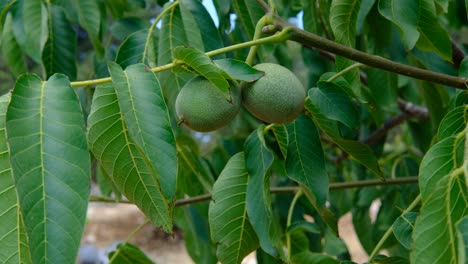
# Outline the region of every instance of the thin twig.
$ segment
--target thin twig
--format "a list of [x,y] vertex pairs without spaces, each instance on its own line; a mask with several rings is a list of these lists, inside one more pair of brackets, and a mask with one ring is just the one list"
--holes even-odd
[[[357,188],[377,186],[399,185],[406,184],[413,184],[418,182],[418,176],[412,176],[410,177],[401,177],[392,179],[388,179],[384,181],[376,179],[348,182],[331,183],[329,186],[330,191],[346,189],[353,188]],[[175,202],[175,207],[182,206],[211,200],[211,193],[201,195],[188,198],[180,199]],[[270,190],[271,193],[281,194],[288,193],[294,193],[299,190],[299,186],[288,186],[286,187],[271,187]],[[96,196],[90,196],[90,201],[93,202],[121,203],[131,203],[126,200],[118,201],[108,198]]]

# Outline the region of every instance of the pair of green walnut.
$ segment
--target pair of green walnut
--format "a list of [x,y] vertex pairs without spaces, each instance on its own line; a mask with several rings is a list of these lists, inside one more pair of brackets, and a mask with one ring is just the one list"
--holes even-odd
[[196,77],[189,81],[182,89],[176,99],[176,111],[181,123],[196,131],[204,132],[213,131],[226,125],[236,116],[240,109],[241,101],[249,112],[257,118],[268,123],[282,124],[294,120],[303,110],[306,93],[303,85],[293,73],[283,66],[271,63],[262,63],[253,67],[258,70],[262,71],[266,74],[256,81],[250,83],[244,82],[239,86],[232,82],[230,88],[232,102],[228,102],[220,90],[211,82],[201,76]]

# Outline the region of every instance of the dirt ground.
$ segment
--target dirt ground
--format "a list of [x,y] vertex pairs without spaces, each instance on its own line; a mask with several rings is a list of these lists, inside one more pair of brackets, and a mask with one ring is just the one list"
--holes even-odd
[[[98,248],[101,252],[108,250],[110,246],[120,241],[125,241],[130,233],[138,226],[145,221],[145,217],[135,205],[122,204],[91,203],[88,210],[87,221],[84,235],[82,241],[83,245],[91,244]],[[184,242],[181,234],[176,232],[174,236],[168,236],[162,231],[154,228],[148,223],[130,242],[138,246],[153,260],[159,264],[190,264],[194,263],[189,256],[184,246]],[[343,239],[348,246],[353,261],[360,263],[367,261],[368,256],[361,247],[353,228],[351,214],[347,214],[338,221],[340,233]],[[255,256],[251,255],[244,260],[243,264],[256,264]]]

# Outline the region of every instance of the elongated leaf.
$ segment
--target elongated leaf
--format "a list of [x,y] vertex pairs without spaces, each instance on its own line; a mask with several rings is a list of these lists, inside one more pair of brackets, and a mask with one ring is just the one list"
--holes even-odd
[[279,147],[282,155],[285,160],[287,157],[287,151],[289,143],[288,131],[285,125],[273,125],[272,130]]
[[378,5],[378,9],[381,15],[392,22],[398,29],[400,33],[402,42],[405,48],[409,50],[413,49],[416,43],[419,38],[420,34],[417,28],[418,20],[417,14],[418,6],[418,1],[394,0],[379,0]]
[[461,174],[446,175],[438,182],[436,187],[430,195],[430,196],[423,200],[423,205],[421,209],[420,215],[416,221],[415,227],[413,233],[413,241],[411,259],[411,263],[457,263],[458,257],[458,241],[456,235],[456,228],[455,224],[468,213],[468,205],[465,175]]
[[258,248],[258,239],[251,225],[247,216],[246,201],[246,194],[247,184],[249,176],[245,166],[245,160],[244,153],[241,152],[233,156],[228,162],[213,187],[213,194],[209,209],[209,220],[212,240],[217,244],[217,254],[218,260],[224,264],[240,264],[244,257],[254,250]]
[[101,24],[101,14],[99,5],[100,5],[99,1],[91,0],[73,0],[73,6],[76,10],[78,14],[79,24],[85,29],[98,56],[101,59],[104,55],[104,47],[101,42],[100,34]]
[[308,232],[317,234],[321,234],[321,231],[318,225],[314,223],[309,222],[305,220],[301,220],[303,221],[297,221],[288,226],[286,231],[289,233],[298,232]]
[[301,264],[305,263],[312,264],[338,264],[341,263],[337,260],[329,256],[321,254],[315,253],[313,253],[309,251],[305,251],[298,254],[294,255],[291,261],[294,264]]
[[356,110],[352,102],[345,92],[338,86],[332,83],[326,82],[319,82],[318,85],[319,88],[313,88],[309,91],[311,102],[319,108],[321,113],[322,113],[328,118],[334,120],[339,121],[351,128],[356,128],[358,125],[358,115]]
[[6,94],[0,97],[0,212],[2,212],[0,215],[0,262],[5,263],[31,263],[27,238],[25,232],[16,192],[15,184],[10,165],[10,155],[6,140],[6,133],[5,126],[7,105],[10,101],[10,94]]
[[414,225],[417,215],[417,213],[413,212],[409,212],[397,218],[392,227],[395,236],[402,245],[408,249],[410,249],[411,241],[412,243],[411,238],[414,227]]
[[462,131],[466,127],[468,120],[468,106],[464,105],[465,106],[460,106],[454,109],[447,114],[442,120],[439,126],[437,136],[440,141],[448,137],[456,134]]
[[2,41],[1,45],[3,56],[11,71],[15,76],[19,76],[22,73],[27,72],[27,68],[24,57],[18,44],[13,33],[12,26],[12,18],[10,14],[8,14],[5,21],[4,28],[2,34]]
[[255,81],[264,76],[264,73],[254,68],[242,61],[233,59],[221,59],[213,61],[217,65],[233,79],[238,80],[249,82]]
[[217,262],[215,245],[210,241],[209,226],[208,227],[207,212],[208,207],[206,203],[203,207],[203,212],[201,213],[192,205],[189,206],[179,207],[175,209],[175,221],[178,227],[182,229],[184,236],[184,241],[189,254],[195,263],[206,264],[216,264]]
[[[162,18],[162,24],[159,36],[158,53],[158,65],[162,65],[173,62],[173,54],[175,47],[187,45],[191,47],[193,43],[189,43],[184,30],[184,26],[181,15],[180,8],[174,7]],[[182,74],[176,73],[172,71],[162,71],[158,75],[161,85],[169,98],[168,105],[173,105],[178,91],[184,85],[188,78]],[[190,76],[191,79],[194,76]]]
[[325,169],[325,163],[323,151],[317,129],[311,119],[304,115],[301,115],[294,121],[287,126],[289,139],[288,154],[286,161],[286,167],[289,178],[304,185],[314,196],[319,207],[321,207],[325,201],[328,193],[328,189],[329,181],[327,173]]
[[273,161],[273,155],[266,145],[263,133],[265,126],[261,125],[248,137],[244,145],[245,159],[246,168],[249,175],[249,182],[246,195],[247,212],[250,222],[258,237],[263,250],[272,256],[276,256],[277,252],[272,242],[269,234],[272,220],[269,173],[268,171]]
[[428,0],[415,1],[393,0],[379,0],[379,11],[383,16],[394,23],[400,31],[402,37],[402,41],[406,49],[410,50],[416,45],[423,50],[436,52],[447,61],[451,61],[452,53],[450,38],[446,30],[440,24],[437,19],[434,1]]
[[324,116],[316,106],[311,102],[310,98],[307,98],[305,104],[306,108],[311,114],[313,119],[317,125],[331,140],[352,157],[378,175],[383,175],[378,164],[377,159],[368,146],[361,143],[357,141],[347,140],[343,139],[339,134],[336,124],[332,121]]
[[468,216],[466,216],[458,222],[457,227],[457,233],[459,246],[458,249],[458,263],[466,263],[466,262],[468,258]]
[[46,74],[48,77],[55,73],[62,73],[68,76],[71,80],[75,80],[77,72],[76,59],[77,53],[76,38],[76,34],[70,23],[67,19],[63,8],[52,4],[50,4],[48,9],[49,17],[48,38],[42,53],[42,61]]
[[143,58],[143,54],[145,50],[148,33],[148,29],[142,29],[131,34],[125,39],[119,48],[116,57],[116,61],[124,70],[127,66],[138,63],[144,63]]
[[365,20],[366,20],[366,18],[369,13],[374,5],[376,1],[377,0],[362,0],[362,1],[358,15],[356,25],[356,31],[358,35],[362,34]]
[[167,201],[162,192],[160,185],[144,157],[141,153],[141,150],[131,139],[124,122],[124,118],[120,110],[115,91],[111,84],[97,86],[93,99],[91,113],[88,118],[88,139],[90,147],[96,157],[101,163],[103,167],[112,178],[114,182],[119,189],[131,202],[136,204],[156,226],[162,225],[165,231],[170,231],[172,227],[171,216],[171,211]]
[[22,50],[32,58],[36,62],[41,62],[41,55],[48,37],[48,30],[47,24],[48,16],[48,12],[42,1],[38,0],[20,0],[12,7],[13,21],[14,26],[13,31],[17,41]]
[[184,166],[194,174],[197,180],[203,187],[206,192],[212,192],[212,186],[214,182],[213,178],[206,168],[204,167],[200,158],[200,154],[195,142],[191,137],[185,136],[183,134],[179,134],[176,139],[177,147],[177,154],[179,158],[179,164],[182,170]]
[[370,261],[371,264],[408,264],[410,263],[408,259],[401,257],[397,256],[394,256],[390,257],[384,257],[376,258]]
[[251,39],[254,37],[255,28],[258,21],[264,14],[264,12],[258,4],[253,0],[235,0],[232,4],[242,26],[247,34],[248,38]]
[[[209,51],[221,48],[224,46],[222,39],[219,32],[214,23],[210,15],[201,1],[181,0],[179,3],[180,7],[183,17],[184,25],[188,36],[193,34],[201,38],[202,44],[201,49],[204,51]],[[191,47],[199,48],[192,43],[192,41],[189,41]],[[221,57],[225,57],[222,54]]]
[[230,100],[229,88],[230,86],[226,79],[225,74],[207,55],[200,51],[192,48],[180,47],[176,47],[174,51],[174,58],[183,62],[186,64],[198,73],[203,76],[219,88],[223,93],[228,100]]
[[361,0],[333,0],[330,8],[330,23],[337,42],[353,47],[355,44],[356,27],[356,23],[361,4]]
[[447,31],[438,21],[436,14],[435,6],[434,1],[426,0],[424,1],[418,1],[419,5],[418,10],[418,29],[421,34],[419,39],[417,43],[417,47],[423,50],[428,51],[432,51],[437,53],[445,60],[452,62],[452,50],[450,37]]
[[438,184],[437,184],[442,178],[447,176],[455,167],[456,160],[453,159],[456,148],[457,143],[455,137],[453,136],[445,139],[432,146],[426,154],[421,162],[420,166],[419,179],[419,185],[423,201],[431,195],[434,191]]
[[21,210],[29,239],[32,261],[36,263],[73,263],[77,254],[85,221],[90,185],[90,160],[86,140],[83,117],[78,99],[66,76],[59,74],[55,74],[46,82],[42,82],[36,75],[24,75],[17,80],[7,112],[7,126],[8,142],[10,147],[12,168],[15,179]]
[[138,146],[148,158],[157,176],[157,180],[160,184],[163,192],[169,201],[175,194],[177,170],[177,162],[175,142],[175,138],[171,126],[167,107],[158,80],[153,72],[145,70],[145,65],[139,64],[130,66],[124,71],[115,63],[109,63],[109,69],[119,102],[130,137]]
[[466,171],[462,166],[467,166],[459,163],[458,156],[466,155],[464,148],[464,142],[463,137],[459,137],[452,136],[441,141],[433,146],[426,154],[421,164],[420,173],[420,184],[422,203],[419,217],[417,218],[413,233],[413,241],[411,258],[412,262],[451,263],[457,263],[458,257],[458,241],[456,237],[456,223],[468,213],[468,196],[466,178],[467,178]]
[[150,258],[146,256],[144,252],[136,246],[132,244],[128,243],[118,244],[116,251],[111,252],[109,254],[110,264],[155,264]]

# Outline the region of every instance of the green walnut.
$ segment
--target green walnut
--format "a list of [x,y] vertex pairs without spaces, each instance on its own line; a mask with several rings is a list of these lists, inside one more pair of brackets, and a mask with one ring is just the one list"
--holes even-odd
[[186,83],[179,93],[176,99],[175,106],[177,115],[180,119],[180,123],[196,131],[203,132],[213,131],[226,125],[236,116],[240,109],[241,101],[240,89],[237,84],[231,83],[230,90],[231,102],[229,102],[219,88],[216,87],[212,82],[201,76],[197,76]]
[[262,71],[266,74],[256,81],[251,83],[242,83],[242,100],[244,105],[250,113],[260,120],[270,123],[281,124],[290,122],[300,115],[303,110],[306,94],[305,88],[296,76],[288,69],[280,65],[271,63],[262,63],[253,67],[258,70]]

